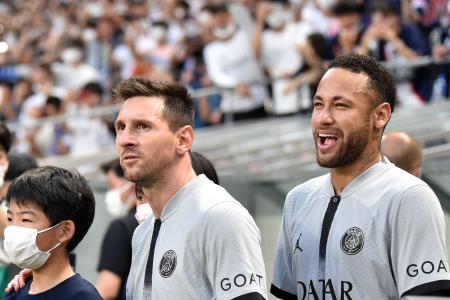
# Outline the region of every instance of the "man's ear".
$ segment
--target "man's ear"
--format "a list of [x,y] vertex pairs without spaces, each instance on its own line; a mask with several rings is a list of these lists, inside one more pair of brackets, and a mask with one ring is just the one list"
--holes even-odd
[[60,225],[61,227],[59,241],[60,243],[64,243],[71,240],[75,233],[75,225],[73,221],[71,220],[65,220],[64,223]]
[[177,141],[176,150],[178,154],[183,154],[189,151],[192,147],[194,139],[194,132],[193,128],[189,125],[186,125],[177,130],[176,137],[177,135]]
[[375,128],[381,131],[383,130],[389,121],[391,116],[391,107],[389,103],[385,102],[380,104],[373,110],[374,124]]

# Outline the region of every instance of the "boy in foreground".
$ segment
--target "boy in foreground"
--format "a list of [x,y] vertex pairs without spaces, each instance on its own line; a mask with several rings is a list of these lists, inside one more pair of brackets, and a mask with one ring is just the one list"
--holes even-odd
[[7,293],[4,299],[63,299],[67,300],[76,299],[102,299],[93,286],[73,271],[69,263],[69,252],[73,250],[84,237],[93,221],[95,209],[95,202],[93,194],[85,179],[77,172],[54,167],[42,167],[27,172],[12,182],[7,194],[6,200],[9,207],[7,212],[8,222],[5,231],[5,250],[11,262],[22,268],[32,269],[32,278],[27,281],[25,287],[19,291],[11,291]]

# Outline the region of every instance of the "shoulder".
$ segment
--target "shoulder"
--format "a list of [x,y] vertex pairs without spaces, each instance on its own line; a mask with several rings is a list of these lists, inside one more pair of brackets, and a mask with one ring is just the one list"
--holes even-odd
[[325,174],[325,175],[311,179],[295,187],[287,194],[285,204],[285,208],[287,207],[291,209],[301,204],[301,202],[308,198],[315,197],[316,193],[324,190],[326,186],[328,180],[330,180],[330,174]]
[[431,190],[425,182],[419,178],[393,165],[393,166],[387,169],[386,173],[381,175],[377,180],[382,187],[388,191],[393,194],[402,194],[408,192],[412,192],[418,190]]
[[244,236],[245,235],[252,235],[259,236],[260,234],[259,230],[251,215],[249,213],[238,201],[227,201],[218,203],[211,207],[206,211],[202,220],[202,232],[206,235],[211,237],[213,236],[228,237],[236,239],[236,235]]
[[98,292],[92,284],[83,278],[78,274],[76,274],[69,279],[63,287],[64,293],[65,294],[61,293],[61,297],[65,297],[66,300],[71,299],[77,299],[96,300],[100,300],[102,299]]

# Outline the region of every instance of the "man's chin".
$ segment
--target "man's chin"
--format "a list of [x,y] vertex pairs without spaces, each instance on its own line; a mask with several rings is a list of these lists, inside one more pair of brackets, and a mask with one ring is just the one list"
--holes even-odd
[[319,166],[326,168],[334,168],[339,166],[339,162],[337,161],[336,157],[331,157],[327,158],[321,157],[318,155],[316,155],[316,160]]

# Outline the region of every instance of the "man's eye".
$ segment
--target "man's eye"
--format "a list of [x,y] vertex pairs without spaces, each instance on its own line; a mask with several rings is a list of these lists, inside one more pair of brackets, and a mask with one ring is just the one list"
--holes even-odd
[[315,102],[314,105],[314,107],[318,107],[322,106],[322,103],[318,102]]
[[10,217],[8,217],[7,220],[8,222],[12,222],[12,218]]
[[336,107],[348,107],[348,105],[341,103],[336,103]]
[[125,126],[123,124],[119,124],[115,126],[116,130],[116,131],[120,131],[124,130]]
[[149,127],[145,124],[138,124],[137,127],[137,129],[146,129]]

